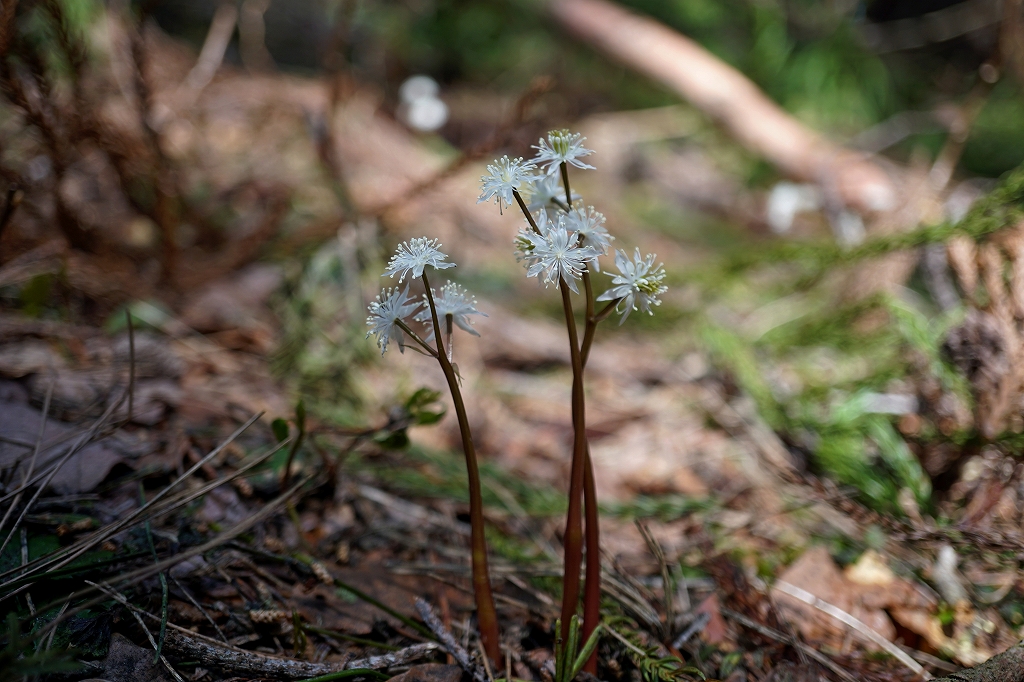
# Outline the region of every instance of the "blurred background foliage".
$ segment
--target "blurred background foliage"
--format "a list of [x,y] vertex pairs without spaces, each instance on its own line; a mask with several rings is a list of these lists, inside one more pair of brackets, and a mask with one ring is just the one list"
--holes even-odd
[[[843,142],[901,112],[928,110],[943,102],[963,99],[977,79],[977,67],[994,53],[998,26],[910,50],[890,50],[884,43],[871,49],[864,27],[891,20],[911,18],[957,4],[948,0],[877,0],[873,2],[793,0],[624,0],[622,4],[651,16],[689,36],[755,81],[769,96],[810,125]],[[359,0],[298,0],[287,3],[271,3],[265,16],[268,49],[280,66],[301,70],[316,70],[336,22],[348,25],[345,51],[357,75],[383,86],[393,98],[400,82],[411,74],[426,73],[447,88],[474,88],[509,94],[524,90],[538,73],[555,76],[566,121],[600,110],[633,109],[676,103],[678,97],[576,43],[542,14],[541,4],[527,0]],[[961,164],[968,173],[992,178],[1024,161],[1024,109],[1018,85],[1005,79],[995,88],[971,136]],[[200,44],[212,15],[214,3],[196,0],[157,4],[153,14],[165,29]],[[899,142],[898,157],[922,146],[936,152],[944,136],[936,123]]]
[[[632,222],[622,228],[653,231],[693,254],[693,264],[670,269],[674,291],[654,319],[633,317],[629,333],[658,334],[675,354],[697,349],[708,353],[754,401],[759,415],[814,465],[859,488],[876,505],[894,509],[895,490],[908,489],[926,506],[932,485],[917,456],[934,443],[964,443],[977,438],[976,432],[937,431],[928,423],[912,437],[901,437],[896,418],[865,407],[866,394],[911,391],[924,373],[971,406],[970,389],[940,349],[947,331],[963,317],[963,307],[943,313],[917,271],[897,293],[838,303],[826,270],[850,264],[856,253],[838,248],[823,219],[802,234],[777,237],[725,216],[702,212],[651,190],[649,179],[624,177],[619,212]],[[575,41],[545,15],[539,0],[243,0],[240,13],[257,4],[264,13],[265,45],[278,71],[321,76],[334,50],[356,83],[381,93],[384,112],[396,113],[399,86],[412,74],[433,76],[454,114],[437,136],[421,135],[420,139],[450,154],[487,138],[518,96],[540,75],[551,75],[557,87],[540,104],[537,125],[566,126],[594,114],[680,104],[678,96]],[[906,130],[875,151],[897,162],[931,162],[949,137],[941,111],[963,103],[979,82],[979,66],[996,58],[999,24],[904,50],[885,42],[885,26],[959,5],[951,0],[831,0],[620,0],[621,4],[655,18],[691,38],[751,78],[769,97],[830,139],[857,148],[873,133],[911,115]],[[345,293],[362,274],[360,264],[346,262],[334,244],[303,252],[286,264],[289,282],[278,303],[284,337],[275,364],[322,418],[348,425],[359,423],[367,401],[348,369],[373,362],[376,354],[363,338],[362,305]],[[1019,82],[1005,74],[988,94],[959,162],[956,178],[997,178],[1024,161],[1024,105]],[[657,141],[669,154],[696,147],[748,191],[771,189],[781,176],[695,114],[689,138]],[[218,4],[210,0],[176,0],[134,3],[172,35],[200,48]],[[476,272],[470,263],[464,280],[482,294],[526,314],[557,314],[557,300],[516,300],[510,272]],[[97,0],[62,0],[73,29],[85,33],[98,12]],[[20,292],[27,311],[38,314],[50,296],[50,281],[39,280]],[[735,319],[769,317],[770,307],[779,303],[796,307],[762,329]],[[52,26],[41,17],[29,26],[26,39],[53,42]],[[225,60],[248,69],[236,33]],[[58,50],[42,50],[55,58],[54,70],[67,70]],[[653,159],[665,150],[640,150]]]

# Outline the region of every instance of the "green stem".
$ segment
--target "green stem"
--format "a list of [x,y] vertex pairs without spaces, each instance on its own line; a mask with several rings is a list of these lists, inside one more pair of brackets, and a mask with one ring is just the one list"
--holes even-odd
[[582,358],[568,284],[562,278],[559,282],[570,345],[571,360],[573,372],[572,397],[572,417],[574,436],[566,527],[564,536],[565,560],[563,583],[563,598],[561,614],[563,641],[568,639],[570,621],[576,613],[579,599],[583,536],[582,519],[582,504],[587,447],[585,433],[585,412]]
[[422,278],[431,314],[437,348],[437,358],[449,386],[459,425],[467,467],[470,502],[472,577],[482,644],[485,653],[495,664],[501,661],[497,615],[490,583],[485,535],[481,483],[476,455],[464,402],[454,369],[445,352],[441,328],[428,279],[425,271]]

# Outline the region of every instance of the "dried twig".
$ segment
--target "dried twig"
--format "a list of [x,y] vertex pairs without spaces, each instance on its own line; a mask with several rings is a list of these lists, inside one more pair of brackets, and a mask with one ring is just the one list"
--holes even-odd
[[694,620],[672,643],[672,648],[677,650],[681,647],[695,635],[702,631],[710,621],[710,614],[706,612],[700,612]]
[[760,624],[738,612],[725,608],[720,608],[722,615],[739,623],[744,626],[772,639],[794,647],[801,651],[814,660],[826,667],[847,682],[859,682],[852,674],[821,653],[792,637],[773,628]]
[[[157,659],[164,664],[167,669],[178,682],[185,682],[180,675],[171,665],[164,655],[160,652],[161,647],[157,643],[143,621],[139,614],[140,610],[133,606],[124,595],[110,588],[104,587],[86,579],[86,583],[95,587],[99,590],[124,606],[128,609],[135,619],[156,653]],[[55,634],[55,629],[51,635]]]
[[897,191],[893,182],[882,168],[863,156],[836,146],[805,126],[771,100],[745,76],[688,38],[651,19],[634,13],[605,0],[554,0],[548,4],[551,14],[570,32],[605,53],[669,87],[721,125],[742,145],[767,159],[793,178],[834,187],[845,204],[863,211],[889,210],[896,205]]
[[190,71],[185,80],[183,85],[188,88],[188,104],[192,103],[195,97],[213,78],[222,63],[236,26],[238,17],[237,3],[224,1],[220,3],[211,22],[208,32],[195,65]]
[[455,639],[433,612],[429,604],[421,598],[417,598],[415,604],[416,609],[427,626],[431,630],[441,643],[444,649],[455,658],[456,662],[478,682],[483,682],[485,676],[478,666],[473,664],[468,653]]
[[660,543],[655,539],[646,523],[639,519],[635,519],[635,524],[648,548],[658,561],[662,576],[663,586],[663,601],[665,612],[665,620],[661,628],[663,638],[669,638],[675,621],[674,595],[671,587],[672,583],[668,563]]
[[865,637],[898,660],[915,673],[927,680],[931,680],[931,675],[918,663],[901,649],[884,638],[860,620],[843,610],[817,597],[811,593],[782,580],[777,580],[774,585],[778,590],[805,603],[810,605],[837,620]]
[[186,634],[175,628],[168,632],[165,644],[166,648],[181,657],[199,661],[202,665],[213,667],[230,673],[263,678],[297,680],[315,677],[341,671],[359,669],[378,670],[404,665],[427,656],[438,648],[435,643],[420,643],[397,651],[350,661],[340,664],[315,663],[266,655],[260,653],[227,647],[197,638],[191,633]]

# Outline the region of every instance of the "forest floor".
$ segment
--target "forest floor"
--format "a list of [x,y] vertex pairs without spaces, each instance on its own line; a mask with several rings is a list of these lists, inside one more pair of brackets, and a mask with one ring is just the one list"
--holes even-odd
[[[569,357],[554,295],[522,276],[510,246],[520,221],[475,202],[483,163],[411,134],[386,113],[381,95],[364,85],[222,69],[204,88],[187,87],[196,56],[155,32],[145,42],[151,124],[133,116],[127,47],[109,21],[111,82],[94,88],[99,126],[145,148],[147,130],[157,129],[156,167],[176,190],[183,224],[173,253],[159,248],[161,224],[126,200],[110,150],[84,142],[64,168],[56,191],[28,191],[0,239],[0,468],[5,472],[0,580],[5,606],[35,637],[21,672],[68,648],[83,668],[51,679],[153,680],[308,679],[358,667],[379,678],[458,680],[463,673],[423,624],[414,599],[426,599],[454,638],[477,659],[468,571],[467,492],[454,417],[427,424],[446,401],[443,377],[427,358],[413,353],[380,355],[364,335],[365,306],[377,292],[385,245],[422,234],[439,238],[487,315],[476,324],[481,338],[457,337],[455,351],[484,472],[484,500],[507,669],[488,676],[551,680],[571,434]],[[761,337],[793,316],[754,297],[746,308],[708,308],[700,283],[678,275],[657,317],[600,336],[588,367],[588,432],[601,502],[605,611],[626,642],[606,637],[599,646],[600,679],[683,679],[677,660],[720,680],[913,680],[974,666],[1020,641],[1024,615],[1021,467],[1006,448],[972,443],[915,450],[934,459],[934,501],[921,505],[917,489],[895,486],[891,509],[872,512],[857,488],[838,484],[765,415],[760,402],[694,321],[705,317]],[[716,237],[647,227],[658,210],[693,210],[697,195],[734,205],[740,193],[705,155],[662,143],[704,131],[691,109],[673,108],[599,115],[580,122],[599,169],[573,186],[586,197],[598,197],[619,245],[641,244],[676,274],[697,270],[716,252]],[[467,96],[461,106],[498,146],[522,151],[546,129],[543,110],[508,124],[513,102]],[[784,384],[804,370],[841,377],[864,369],[838,353],[814,348],[768,379]],[[53,227],[57,203],[95,238],[89,249],[71,246]],[[898,421],[899,434],[921,433],[910,411]],[[6,652],[21,653],[13,629]],[[821,301],[786,298],[799,309]],[[8,115],[5,136],[23,123]]]

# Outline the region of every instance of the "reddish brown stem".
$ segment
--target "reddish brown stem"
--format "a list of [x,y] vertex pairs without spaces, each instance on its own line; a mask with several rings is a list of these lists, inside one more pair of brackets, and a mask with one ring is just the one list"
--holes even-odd
[[[586,568],[584,592],[584,616],[581,637],[581,642],[586,642],[600,622],[600,539],[596,489],[591,458],[583,424],[580,427],[585,444],[584,498],[586,553]],[[580,348],[580,360],[581,374],[585,367],[598,321],[595,317],[595,297],[588,267],[582,274],[586,297],[586,323],[583,343]],[[572,203],[567,164],[563,162],[559,165],[566,197],[567,207],[571,207]],[[584,665],[584,671],[596,675],[597,671],[597,654],[595,650]],[[579,409],[584,412],[582,404]],[[576,394],[572,396],[575,402]]]
[[[580,642],[586,642],[600,622],[600,583],[601,577],[599,525],[596,490],[592,463],[588,444],[586,454],[584,486],[586,555],[586,566],[584,592],[584,616]],[[593,675],[597,675],[597,651],[596,648],[582,669]]]
[[422,277],[430,309],[437,349],[437,358],[449,386],[459,425],[467,467],[470,502],[472,578],[482,645],[493,666],[502,660],[499,644],[499,631],[496,610],[490,583],[484,523],[481,483],[476,455],[466,411],[455,371],[445,352],[441,330],[432,293],[426,273]]
[[565,558],[561,617],[563,642],[567,640],[569,627],[572,618],[576,613],[579,600],[583,537],[582,510],[584,481],[587,453],[586,449],[583,368],[577,331],[568,285],[563,278],[559,282],[569,338],[573,373],[572,396],[572,416],[574,439],[566,527],[564,536]]

